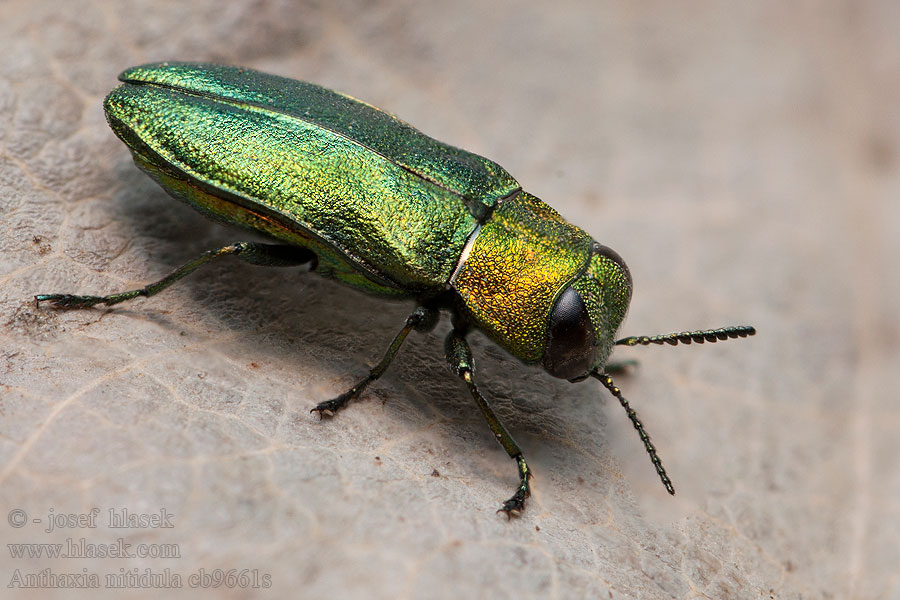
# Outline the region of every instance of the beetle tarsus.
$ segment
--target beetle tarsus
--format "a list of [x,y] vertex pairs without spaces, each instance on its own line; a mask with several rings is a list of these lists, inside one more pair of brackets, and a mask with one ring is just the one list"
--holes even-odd
[[355,386],[350,390],[332,399],[320,403],[309,412],[312,413],[318,413],[320,417],[325,418],[333,417],[337,412],[346,407],[349,402],[359,396],[373,379],[371,375]]
[[38,295],[34,296],[35,302],[38,306],[41,302],[49,302],[51,306],[56,309],[67,310],[89,308],[97,304],[105,303],[106,297],[90,296],[83,296],[67,294],[47,294],[45,295]]
[[332,401],[330,401],[321,403],[317,406],[309,411],[312,413],[317,413],[321,419],[330,418],[334,416],[336,409],[329,406]]
[[507,500],[504,504],[497,512],[505,514],[508,519],[519,516],[524,509],[525,500],[530,497],[530,484],[531,472],[523,456],[520,454],[514,457],[517,462],[519,468],[520,482],[520,486],[512,497]]
[[505,514],[508,520],[515,517],[519,517],[524,509],[525,500],[528,496],[520,488],[511,498],[507,500],[501,508],[496,512]]

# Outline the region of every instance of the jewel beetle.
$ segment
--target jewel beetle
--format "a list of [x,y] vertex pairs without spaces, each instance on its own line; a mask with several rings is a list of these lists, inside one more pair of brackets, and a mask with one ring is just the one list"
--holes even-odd
[[432,139],[388,113],[346,95],[312,84],[232,66],[168,62],[129,68],[118,77],[122,83],[104,99],[105,114],[113,131],[131,150],[134,162],[170,194],[216,220],[267,235],[273,243],[238,242],[205,253],[144,288],[103,296],[44,294],[34,299],[65,310],[115,304],[137,297],[154,295],[206,263],[230,254],[253,264],[272,266],[308,265],[313,272],[378,296],[415,301],[416,306],[378,364],[350,390],[311,409],[323,417],[334,415],[383,374],[410,332],[433,329],[442,310],[451,314],[452,329],[445,340],[445,354],[454,373],[462,379],[502,447],[517,464],[519,482],[514,494],[498,509],[508,516],[520,514],[529,495],[531,472],[520,449],[479,390],[467,334],[476,328],[523,363],[542,366],[551,376],[575,382],[594,377],[616,397],[626,411],[668,493],[675,494],[671,482],[639,418],[613,382],[607,360],[614,346],[713,342],[756,334],[750,326],[615,339],[632,297],[632,279],[623,259],[525,190],[504,169],[492,161]]

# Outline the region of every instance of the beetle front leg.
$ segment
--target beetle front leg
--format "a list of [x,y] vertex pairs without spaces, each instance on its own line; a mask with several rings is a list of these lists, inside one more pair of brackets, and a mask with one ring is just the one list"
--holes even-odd
[[234,255],[249,263],[264,266],[296,266],[312,262],[314,269],[318,257],[311,251],[298,246],[267,244],[252,242],[237,242],[221,248],[205,252],[193,260],[183,265],[162,279],[139,289],[103,296],[94,296],[63,294],[47,294],[35,296],[35,303],[50,302],[55,309],[77,309],[88,308],[98,304],[113,305],[141,296],[150,297],[162,291],[208,262],[225,256]]
[[466,384],[473,398],[478,405],[496,439],[506,451],[510,457],[517,462],[520,483],[514,495],[506,501],[497,512],[504,512],[507,517],[518,516],[524,508],[525,501],[530,495],[530,487],[529,480],[531,476],[531,472],[520,449],[478,389],[474,380],[474,363],[472,353],[462,331],[454,329],[449,334],[446,340],[445,347],[446,357],[453,370]]
[[419,306],[407,319],[405,325],[395,337],[382,359],[370,372],[367,376],[348,391],[333,399],[320,403],[309,412],[315,412],[324,417],[330,417],[343,408],[352,400],[356,398],[365,390],[368,385],[382,376],[397,353],[408,335],[413,329],[427,330],[434,326],[437,320],[438,314],[437,310],[424,306]]

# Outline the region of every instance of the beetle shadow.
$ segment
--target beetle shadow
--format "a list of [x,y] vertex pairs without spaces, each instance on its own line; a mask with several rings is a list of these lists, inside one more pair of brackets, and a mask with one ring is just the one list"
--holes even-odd
[[[377,363],[415,305],[411,302],[383,300],[304,271],[305,267],[282,268],[253,266],[231,256],[202,267],[169,289],[140,305],[128,303],[112,307],[117,313],[153,322],[164,330],[183,332],[179,342],[213,347],[239,364],[281,365],[284,370],[295,370],[300,392],[311,396],[281,399],[299,415],[350,388]],[[470,338],[476,363],[479,387],[522,447],[534,470],[574,481],[595,470],[603,452],[595,434],[606,424],[602,407],[596,405],[601,389],[554,379],[539,368],[524,365],[477,333]],[[511,468],[462,382],[451,373],[443,355],[443,339],[451,327],[445,313],[434,331],[410,336],[383,379],[368,388],[359,404],[382,399],[386,412],[395,413],[413,430],[432,421],[453,427],[453,435],[477,445],[499,469]],[[109,201],[117,225],[125,230],[131,256],[141,256],[148,266],[146,283],[158,279],[202,253],[238,241],[268,239],[212,221],[184,203],[175,201],[141,172],[123,161],[115,174],[124,185]]]

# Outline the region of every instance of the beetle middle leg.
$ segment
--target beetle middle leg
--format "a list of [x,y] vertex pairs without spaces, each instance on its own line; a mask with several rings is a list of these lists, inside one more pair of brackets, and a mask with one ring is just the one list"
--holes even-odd
[[474,379],[474,363],[472,353],[462,331],[455,329],[448,334],[445,345],[446,357],[455,373],[466,383],[473,398],[481,410],[495,437],[511,458],[516,461],[520,480],[519,486],[513,496],[508,499],[498,511],[505,513],[507,517],[516,516],[523,510],[525,501],[530,495],[530,487],[529,480],[531,476],[531,472],[519,447],[487,402],[476,386]]
[[367,376],[346,392],[330,400],[320,403],[309,412],[315,412],[322,416],[330,417],[343,408],[352,400],[356,398],[365,390],[368,385],[382,376],[399,350],[409,333],[416,329],[426,331],[432,328],[436,323],[439,315],[436,309],[426,306],[420,306],[413,313],[409,315],[404,326],[391,343],[382,359],[370,372]]
[[310,250],[297,246],[258,243],[254,242],[237,242],[221,248],[208,251],[178,268],[167,276],[142,288],[104,296],[95,296],[64,294],[35,295],[35,303],[50,302],[53,307],[60,309],[75,309],[88,308],[98,304],[110,306],[141,296],[150,297],[162,291],[208,262],[224,256],[234,255],[251,264],[266,266],[297,266],[309,263],[315,268],[318,257]]

